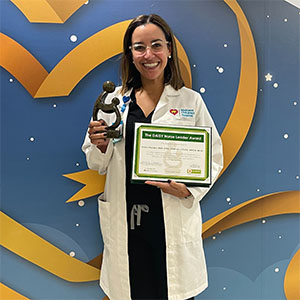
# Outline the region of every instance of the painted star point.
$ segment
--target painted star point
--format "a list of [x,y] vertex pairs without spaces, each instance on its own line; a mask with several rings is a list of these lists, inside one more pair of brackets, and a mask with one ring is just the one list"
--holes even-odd
[[272,79],[272,75],[269,73],[265,75],[266,81],[271,81]]

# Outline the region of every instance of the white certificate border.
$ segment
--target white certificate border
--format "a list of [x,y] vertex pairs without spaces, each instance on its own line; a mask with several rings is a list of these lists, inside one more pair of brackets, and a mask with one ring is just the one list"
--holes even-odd
[[[136,182],[148,180],[167,181],[168,179],[172,179],[177,180],[185,183],[209,185],[211,184],[211,140],[212,128],[205,126],[193,127],[174,125],[143,123],[135,123],[133,160],[131,181]],[[155,130],[161,129],[162,132],[183,131],[187,133],[195,132],[204,134],[205,138],[206,146],[206,156],[205,177],[180,176],[174,175],[175,176],[165,175],[153,175],[146,173],[140,173],[136,172],[138,165],[140,148],[139,145],[141,142],[141,133],[144,129]]]

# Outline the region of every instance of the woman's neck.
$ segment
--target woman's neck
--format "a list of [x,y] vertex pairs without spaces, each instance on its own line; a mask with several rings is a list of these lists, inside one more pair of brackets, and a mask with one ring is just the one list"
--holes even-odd
[[164,89],[164,85],[163,81],[160,80],[159,82],[155,80],[152,81],[142,80],[142,87],[138,90],[139,94],[146,94],[155,104],[156,105],[159,100],[162,93]]
[[147,117],[155,108],[159,100],[164,89],[164,85],[162,81],[159,85],[157,82],[147,82],[147,84],[143,83],[142,87],[138,90],[136,90],[135,95],[137,103],[143,111],[145,116]]

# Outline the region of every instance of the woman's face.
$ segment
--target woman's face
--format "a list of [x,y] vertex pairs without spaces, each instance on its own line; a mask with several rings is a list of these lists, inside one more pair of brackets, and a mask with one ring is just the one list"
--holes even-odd
[[145,81],[156,81],[160,83],[164,81],[164,70],[168,62],[168,57],[170,54],[170,48],[167,43],[165,36],[162,30],[156,25],[149,23],[151,24],[142,25],[138,27],[133,31],[132,38],[132,44],[131,48],[133,60],[134,65],[141,75],[142,83],[145,83]]

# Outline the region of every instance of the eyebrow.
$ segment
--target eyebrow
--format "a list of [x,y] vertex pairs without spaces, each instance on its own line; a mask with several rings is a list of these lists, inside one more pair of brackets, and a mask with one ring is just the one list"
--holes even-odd
[[[158,41],[162,41],[163,43],[163,40],[161,39],[154,39],[156,40],[152,40],[151,43],[157,42]],[[142,42],[137,42],[133,43],[134,45],[139,44],[143,44],[144,46],[144,43]]]

